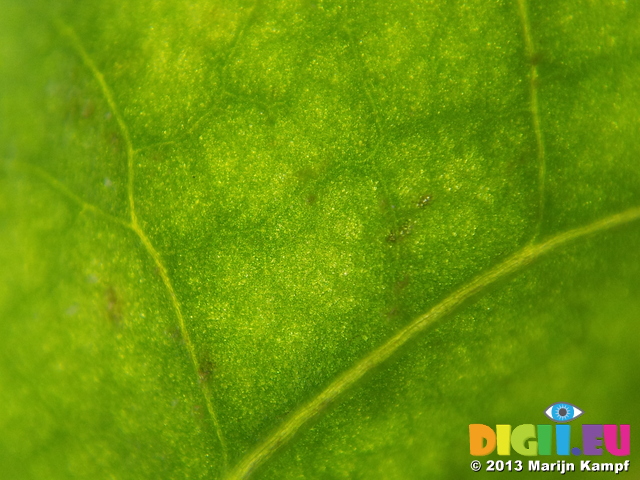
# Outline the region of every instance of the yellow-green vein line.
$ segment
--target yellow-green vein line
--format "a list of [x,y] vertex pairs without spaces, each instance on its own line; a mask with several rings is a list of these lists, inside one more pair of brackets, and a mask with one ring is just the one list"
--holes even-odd
[[[81,41],[72,28],[60,20],[56,20],[57,25],[61,33],[70,39],[73,46],[100,86],[102,92],[117,122],[125,141],[127,156],[128,175],[127,190],[131,223],[129,227],[139,238],[142,244],[155,263],[164,285],[169,295],[171,303],[178,321],[182,338],[185,344],[197,378],[199,374],[200,367],[195,348],[188,331],[178,298],[176,294],[167,270],[158,252],[140,225],[135,214],[134,193],[134,159],[135,151],[128,128],[116,104],[113,94],[102,73],[85,49]],[[213,422],[222,453],[224,471],[228,464],[228,455],[227,448],[218,418],[213,407],[212,394],[206,386],[201,385],[201,390],[205,399],[208,412]]]
[[443,300],[426,313],[418,317],[379,347],[374,350],[349,369],[343,373],[314,398],[297,410],[293,414],[235,466],[226,478],[230,480],[246,479],[281,447],[289,442],[298,431],[321,413],[340,396],[370,371],[384,362],[404,345],[472,297],[498,281],[522,269],[535,260],[559,247],[579,238],[616,227],[640,219],[640,207],[636,207],[582,227],[576,228],[552,237],[544,242],[536,244],[529,244],[499,264],[478,276]]
[[128,229],[131,229],[131,225],[123,219],[109,213],[83,199],[58,180],[40,168],[36,166],[21,162],[11,162],[14,168],[22,170],[35,176],[42,180],[55,190],[78,205],[84,210],[89,211],[110,221],[118,224]]
[[[169,294],[173,309],[179,322],[180,331],[197,375],[200,368],[194,346],[187,331],[185,321],[175,292],[166,268],[162,262],[160,256],[144,232],[138,225],[134,225],[118,217],[108,213],[96,206],[86,201],[72,191],[62,183],[38,167],[20,162],[11,162],[14,168],[33,174],[42,180],[65,197],[77,204],[85,210],[103,217],[132,231],[138,236],[146,250],[153,260],[158,270],[164,285]],[[208,411],[211,416],[215,426],[218,438],[222,447],[224,462],[227,463],[227,449],[212,402],[210,393],[203,391]]]
[[67,37],[87,68],[89,69],[98,83],[105,99],[118,125],[124,140],[127,158],[127,170],[128,176],[127,189],[128,203],[132,224],[137,225],[137,220],[134,207],[134,160],[135,152],[128,127],[115,101],[113,94],[102,73],[84,47],[74,30],[68,25],[59,19],[57,19],[56,24],[61,34]]
[[[179,301],[174,289],[167,270],[163,263],[159,254],[143,230],[135,223],[131,228],[137,234],[146,250],[153,260],[157,268],[165,287],[169,294],[173,309],[178,320],[181,334],[197,376],[199,375],[200,367],[195,348],[187,329],[185,319],[182,313]],[[215,427],[217,436],[221,446],[225,471],[228,463],[228,453],[226,443],[224,439],[219,421],[213,405],[211,394],[205,386],[201,386],[208,411],[211,417]]]
[[523,32],[526,56],[530,65],[529,80],[529,91],[530,103],[529,107],[531,114],[537,150],[538,172],[538,212],[536,226],[532,240],[535,241],[539,234],[544,214],[545,206],[545,189],[546,163],[545,148],[539,111],[538,90],[539,79],[537,54],[533,40],[529,18],[526,0],[518,0],[518,4],[519,14]]

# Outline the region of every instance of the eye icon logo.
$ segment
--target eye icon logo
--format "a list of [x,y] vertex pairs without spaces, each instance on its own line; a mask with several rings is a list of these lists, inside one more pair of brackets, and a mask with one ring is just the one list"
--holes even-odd
[[556,422],[568,422],[578,417],[583,414],[583,411],[579,409],[575,406],[571,404],[567,403],[555,403],[546,409],[544,413],[552,420]]

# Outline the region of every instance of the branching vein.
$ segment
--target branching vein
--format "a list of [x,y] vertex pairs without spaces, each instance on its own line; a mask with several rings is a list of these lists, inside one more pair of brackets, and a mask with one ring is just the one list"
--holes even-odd
[[427,312],[414,320],[385,343],[367,355],[330,384],[318,395],[295,412],[252,451],[247,454],[227,476],[227,480],[238,480],[247,478],[280,448],[289,442],[298,431],[321,413],[340,396],[370,371],[384,362],[404,345],[468,300],[491,285],[508,276],[519,271],[540,257],[576,239],[607,230],[640,219],[640,207],[636,207],[590,224],[561,233],[541,243],[526,246],[496,266],[481,274],[467,284],[458,289]]
[[[194,344],[191,339],[187,329],[185,320],[183,316],[178,298],[173,287],[167,270],[163,263],[159,254],[143,230],[137,225],[132,225],[132,229],[140,239],[146,250],[153,260],[156,266],[168,293],[176,316],[178,320],[181,334],[188,351],[195,372],[197,377],[199,376],[200,367]],[[212,395],[206,384],[201,383],[203,393],[208,411],[213,421],[218,439],[221,445],[223,457],[224,467],[226,469],[228,458],[227,448],[218,418],[213,405]]]
[[87,68],[89,69],[98,83],[105,99],[121,131],[125,144],[127,159],[127,168],[128,176],[127,189],[129,209],[133,224],[137,224],[134,206],[134,197],[133,193],[134,179],[134,150],[129,130],[115,101],[113,94],[102,73],[84,47],[78,36],[72,28],[60,20],[57,20],[56,23],[61,34],[67,37]]
[[126,228],[130,229],[131,225],[123,219],[111,214],[81,198],[58,180],[40,168],[36,166],[25,163],[15,161],[10,163],[15,168],[31,174],[41,179],[51,187],[62,195],[75,203],[81,207],[83,211],[88,211],[120,225]]
[[[166,268],[163,263],[159,254],[144,232],[140,227],[111,214],[81,198],[62,183],[47,173],[39,167],[20,162],[11,162],[15,168],[29,173],[41,179],[56,191],[81,207],[83,211],[87,211],[97,215],[117,224],[131,231],[137,235],[147,252],[153,260],[171,300],[172,306],[179,323],[179,327],[196,374],[198,374],[200,367],[193,343],[189,335],[179,302]],[[203,392],[208,411],[213,421],[222,449],[225,466],[227,463],[227,448],[213,405],[211,393],[203,385]]]
[[[119,127],[126,146],[127,160],[127,192],[130,217],[130,223],[123,223],[136,234],[148,254],[153,260],[169,296],[174,312],[177,317],[182,338],[185,344],[197,378],[199,378],[200,367],[194,344],[188,331],[179,301],[167,270],[160,255],[139,223],[135,212],[134,191],[134,162],[135,152],[128,127],[115,101],[114,96],[102,73],[84,47],[74,30],[62,21],[58,20],[57,25],[61,33],[68,38],[85,65],[92,73],[99,85],[103,95]],[[208,386],[200,382],[202,392],[220,444],[222,453],[224,470],[226,470],[228,462],[228,453],[227,448],[218,418],[213,405],[212,394]],[[59,190],[84,205],[89,205],[61,184]],[[60,183],[54,180],[51,185]]]
[[[386,361],[405,344],[451,313],[461,305],[498,281],[518,272],[542,256],[572,241],[640,219],[640,207],[636,207],[593,223],[555,235],[543,242],[536,243],[544,211],[545,183],[545,152],[538,103],[538,71],[535,59],[536,53],[531,34],[526,0],[518,0],[519,13],[522,24],[527,55],[530,61],[530,108],[537,145],[537,155],[539,167],[539,210],[537,226],[533,242],[524,247],[499,264],[476,277],[444,299],[430,310],[417,318],[330,383],[321,393],[298,409],[263,441],[244,457],[227,476],[227,480],[246,479],[279,449],[290,441],[299,430],[314,419],[369,372]],[[69,39],[84,63],[94,76],[119,126],[126,146],[128,171],[127,186],[130,223],[120,219],[85,201],[57,180],[35,167],[26,167],[62,194],[80,205],[85,209],[126,227],[134,232],[155,264],[172,304],[185,345],[197,377],[200,367],[194,344],[189,334],[181,307],[170,277],[160,255],[145,232],[139,224],[135,213],[134,194],[134,159],[136,151],[133,146],[130,133],[104,76],[86,51],[73,29],[62,22],[58,22],[59,29]],[[227,448],[213,404],[211,390],[201,382],[202,391],[222,449],[225,468],[227,461]],[[376,122],[379,129],[379,112],[369,92],[366,92],[373,107]],[[240,31],[235,42],[243,35]]]
[[529,82],[529,91],[530,103],[529,108],[531,113],[534,132],[536,140],[538,168],[538,196],[539,194],[538,216],[534,233],[533,240],[535,241],[539,234],[544,214],[545,204],[545,185],[546,167],[545,148],[541,125],[539,109],[538,94],[539,75],[538,72],[538,55],[533,41],[526,0],[518,0],[519,15],[522,26],[527,58],[530,65]]

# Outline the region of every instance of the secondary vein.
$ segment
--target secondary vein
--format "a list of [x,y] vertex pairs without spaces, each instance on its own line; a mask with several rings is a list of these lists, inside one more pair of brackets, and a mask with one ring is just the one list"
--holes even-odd
[[61,20],[57,19],[56,24],[61,34],[67,37],[87,68],[89,69],[98,83],[105,99],[118,125],[124,140],[127,158],[127,167],[128,173],[127,192],[129,209],[133,225],[137,224],[137,220],[134,205],[134,158],[135,152],[128,127],[115,101],[113,94],[102,73],[84,47],[81,41],[73,29]]
[[545,187],[546,167],[545,148],[540,119],[538,96],[538,92],[539,76],[537,62],[537,54],[532,37],[527,5],[526,0],[518,0],[519,15],[522,26],[527,58],[530,65],[529,80],[529,91],[530,103],[529,107],[536,141],[538,169],[538,216],[532,242],[539,236],[545,208]]
[[131,229],[131,224],[121,218],[111,214],[105,211],[99,207],[90,203],[83,199],[72,191],[64,184],[37,166],[21,162],[14,161],[10,164],[17,169],[22,170],[35,176],[42,180],[65,197],[77,204],[84,210],[89,211],[110,221],[118,224],[128,229]]
[[[62,195],[80,206],[82,209],[103,217],[135,233],[141,241],[145,249],[154,262],[170,298],[175,314],[178,319],[180,330],[196,373],[200,368],[194,345],[189,336],[179,302],[166,268],[163,263],[159,254],[144,232],[140,227],[111,214],[86,201],[72,191],[62,183],[38,167],[20,162],[12,162],[16,168],[23,170],[37,176]],[[227,448],[212,401],[210,392],[203,392],[208,411],[213,421],[219,441],[222,447],[225,465],[227,464]]]
[[227,480],[239,480],[247,478],[279,449],[290,441],[297,432],[321,413],[340,396],[370,371],[384,362],[404,345],[472,297],[496,282],[522,269],[538,258],[576,239],[607,230],[640,219],[640,207],[636,207],[581,227],[556,235],[539,244],[529,244],[499,264],[483,273],[451,294],[427,312],[414,320],[395,335],[370,353],[328,385],[323,391],[296,411],[263,441],[245,456],[227,476]]
[[[72,28],[61,20],[57,20],[56,23],[61,33],[67,37],[87,68],[91,71],[99,85],[103,95],[120,129],[126,145],[127,161],[127,191],[129,210],[131,220],[130,224],[126,224],[138,237],[149,256],[153,259],[169,297],[175,314],[178,320],[180,332],[186,347],[197,378],[199,377],[200,367],[195,347],[187,328],[180,304],[166,267],[160,255],[139,223],[135,212],[134,191],[134,160],[135,152],[128,127],[122,116],[114,98],[113,94],[102,73],[84,47],[78,36]],[[216,412],[213,405],[212,395],[208,388],[200,382],[202,393],[204,397],[208,412],[212,420],[221,449],[223,461],[223,469],[227,470],[228,460],[228,450]],[[69,191],[74,196],[76,195]]]
[[[169,294],[170,300],[176,316],[178,320],[181,334],[188,351],[190,359],[197,377],[200,370],[199,363],[195,348],[187,329],[185,319],[181,309],[179,301],[174,289],[167,270],[163,263],[159,254],[143,230],[137,224],[133,224],[131,229],[137,234],[146,250],[155,263],[164,285]],[[221,446],[223,457],[225,470],[228,463],[228,450],[217,415],[214,408],[211,393],[206,389],[206,385],[201,385],[208,412],[211,417],[215,427],[218,440]]]

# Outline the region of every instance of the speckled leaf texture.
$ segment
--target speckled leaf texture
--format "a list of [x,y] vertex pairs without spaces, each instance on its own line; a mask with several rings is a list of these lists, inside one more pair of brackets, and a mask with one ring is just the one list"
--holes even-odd
[[366,0],[131,0],[0,0],[0,479],[478,479],[470,469],[468,424],[552,423],[542,413],[552,402],[569,401],[585,412],[578,423],[632,423],[632,464],[638,456],[634,434],[640,423],[640,48],[640,3],[635,0]]

